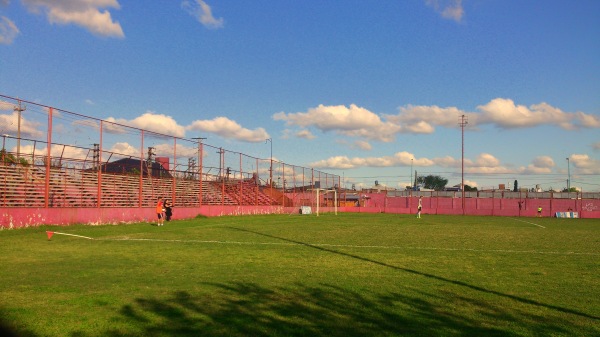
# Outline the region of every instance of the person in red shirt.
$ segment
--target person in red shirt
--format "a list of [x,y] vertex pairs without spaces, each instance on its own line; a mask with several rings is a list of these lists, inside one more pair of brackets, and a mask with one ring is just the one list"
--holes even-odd
[[164,206],[162,197],[158,197],[158,199],[156,207],[156,211],[158,219],[157,227],[158,226],[163,226],[164,224]]

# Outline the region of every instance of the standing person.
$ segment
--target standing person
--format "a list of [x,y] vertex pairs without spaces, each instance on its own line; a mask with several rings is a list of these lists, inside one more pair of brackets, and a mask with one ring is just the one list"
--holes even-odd
[[421,218],[422,202],[422,196],[419,196],[418,202],[417,213],[417,218]]
[[156,208],[157,217],[158,219],[157,226],[163,226],[164,224],[164,206],[162,197],[158,197]]
[[165,208],[165,219],[166,221],[170,221],[172,216],[172,211],[173,205],[170,199],[165,199],[164,210]]
[[542,217],[542,207],[540,206],[538,206],[537,211],[537,217]]
[[521,201],[518,202],[519,216],[521,215],[522,205],[523,202]]

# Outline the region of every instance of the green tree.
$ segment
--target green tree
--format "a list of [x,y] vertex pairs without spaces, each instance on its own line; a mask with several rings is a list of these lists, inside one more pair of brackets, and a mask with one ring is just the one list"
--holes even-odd
[[8,153],[5,149],[1,149],[3,150],[0,150],[0,160],[3,164],[8,165],[12,165],[19,164],[22,166],[29,166],[29,163],[27,159],[22,157],[18,158],[14,155],[10,153]]
[[571,188],[567,190],[567,188],[565,188],[561,191],[564,192],[578,192],[576,188],[574,187],[569,187]]
[[428,176],[421,177],[421,176],[417,178],[417,182],[418,184],[422,184],[424,188],[428,189],[432,189],[438,191],[443,191],[448,182],[448,179],[446,179],[440,176],[434,175],[426,175]]
[[516,192],[518,191],[518,181],[516,180],[514,180],[514,186],[513,191]]
[[477,187],[472,187],[468,185],[465,184],[464,189],[465,192],[469,192],[471,191],[475,192],[478,191]]

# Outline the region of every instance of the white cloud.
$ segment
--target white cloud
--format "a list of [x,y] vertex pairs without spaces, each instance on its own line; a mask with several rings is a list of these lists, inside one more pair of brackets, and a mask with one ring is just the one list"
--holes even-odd
[[383,115],[388,121],[402,127],[402,132],[419,133],[433,133],[435,125],[450,128],[458,127],[459,117],[463,115],[467,117],[469,127],[473,128],[479,125],[491,124],[504,129],[532,127],[543,125],[555,125],[567,130],[573,130],[581,128],[600,128],[600,117],[582,112],[568,113],[543,102],[529,107],[522,105],[516,105],[513,100],[502,98],[496,98],[485,104],[477,107],[480,112],[467,112],[454,107],[422,106],[407,105],[399,108],[399,113],[395,115]]
[[586,114],[582,112],[576,112],[575,115],[575,119],[580,123],[582,127],[595,128],[600,128],[600,119],[598,116]]
[[600,161],[589,157],[589,155],[585,154],[572,154],[570,157],[570,163],[572,163],[577,170],[577,173],[584,174],[600,174]]
[[442,108],[437,106],[419,106],[408,105],[399,108],[399,113],[396,115],[385,115],[388,121],[402,125],[405,132],[429,134],[434,132],[434,128],[433,125],[437,125],[452,128],[456,127],[458,124],[458,119],[462,114],[467,115],[467,113],[455,107]]
[[359,140],[354,142],[354,147],[363,150],[368,150],[366,151],[372,150],[372,147],[370,143],[366,141],[364,141]]
[[521,174],[547,174],[552,173],[552,170],[555,166],[555,162],[551,157],[547,156],[538,156],[526,167],[521,167],[516,171]]
[[415,105],[406,105],[398,108],[398,114],[392,115],[378,115],[365,108],[352,104],[348,106],[342,105],[333,106],[319,105],[304,112],[290,113],[280,112],[271,116],[275,120],[285,122],[287,126],[295,126],[303,128],[315,128],[324,132],[332,131],[339,135],[358,138],[362,141],[367,140],[374,140],[384,142],[391,142],[395,140],[397,134],[404,133],[429,134],[435,132],[435,127],[458,128],[460,117],[464,115],[468,122],[467,128],[474,130],[480,125],[490,124],[504,129],[534,127],[542,125],[555,125],[567,130],[573,130],[581,128],[600,128],[600,117],[582,112],[568,113],[544,103],[535,104],[528,107],[521,105],[516,105],[511,99],[497,98],[477,107],[480,112],[467,112],[456,107],[447,107]]
[[434,161],[424,158],[416,159],[413,154],[404,151],[396,153],[392,156],[374,157],[370,157],[362,158],[358,157],[350,158],[346,156],[339,156],[331,157],[328,159],[315,162],[310,164],[311,167],[319,168],[340,169],[350,169],[362,167],[383,167],[406,166],[411,166],[411,159],[413,159],[412,164],[415,166],[431,166],[435,164]]
[[112,20],[111,13],[107,10],[101,10],[105,8],[121,9],[117,0],[87,0],[83,1],[79,0],[21,0],[24,5],[33,13],[39,14],[43,12],[47,16],[49,23],[64,24],[72,24],[83,27],[92,33],[101,36],[123,38],[124,33],[120,24]]
[[532,164],[537,167],[542,168],[551,168],[555,166],[554,160],[551,157],[547,156],[538,156],[533,160]]
[[2,110],[13,111],[16,106],[14,103],[12,103],[0,100],[0,110]]
[[586,114],[582,112],[572,113],[567,113],[546,103],[535,104],[528,107],[521,105],[515,105],[513,100],[501,98],[497,98],[484,105],[478,106],[481,113],[475,121],[479,124],[492,124],[505,129],[513,128],[532,127],[542,125],[556,125],[567,130],[572,130],[580,127],[595,128],[600,128],[600,118],[597,116]]
[[138,158],[142,155],[143,156],[140,152],[140,149],[132,146],[126,142],[117,142],[109,149],[105,151],[107,151],[113,153],[120,154],[126,156],[130,156]]
[[0,16],[0,44],[11,44],[14,40],[19,34],[20,32],[18,28],[13,21],[8,18],[4,16]]
[[317,138],[308,130],[301,130],[297,132],[296,131],[295,136],[298,138],[308,139],[312,139]]
[[[19,130],[18,114],[15,110],[10,114],[0,114],[0,134],[8,134],[12,136],[16,137]],[[21,114],[20,129],[21,137],[28,138],[41,137],[45,134],[37,129],[41,124],[37,122],[30,121]],[[11,107],[14,108],[14,105]]]
[[[69,146],[65,147],[61,145],[52,145],[51,148],[51,156],[54,157],[52,161],[57,160],[60,158],[79,159],[81,160],[86,159],[88,153],[87,149]],[[30,155],[35,152],[36,158],[40,155],[46,156],[47,152],[47,146],[42,147],[38,146],[34,147],[33,145],[28,144],[26,145],[21,145],[20,150],[20,154]],[[11,151],[16,152],[16,148]]]
[[225,117],[217,117],[211,120],[199,120],[195,121],[190,125],[186,127],[187,130],[191,130],[207,132],[215,134],[225,138],[229,138],[241,141],[256,143],[257,142],[263,142],[270,137],[263,127],[252,130],[243,127],[236,122]]
[[457,22],[461,21],[464,14],[464,10],[462,4],[462,0],[425,0],[426,4],[431,7],[444,18],[453,20]]
[[273,119],[283,121],[289,126],[293,125],[303,127],[314,127],[324,132],[333,130],[338,133],[348,136],[370,139],[374,139],[385,142],[390,142],[394,140],[394,135],[402,129],[393,123],[382,121],[378,115],[366,109],[352,104],[348,107],[342,105],[334,106],[326,106],[322,104],[315,108],[311,108],[306,112],[290,113],[280,112],[273,115]]
[[224,18],[218,18],[218,19],[213,16],[211,7],[204,1],[200,0],[190,1],[192,0],[186,0],[181,3],[181,7],[185,10],[191,15],[195,17],[201,24],[210,29],[216,29],[224,27]]
[[464,179],[464,184],[469,186],[472,187],[478,187],[478,183],[474,181]]
[[[111,117],[107,118],[106,121],[123,125],[151,131],[162,134],[178,137],[185,137],[185,128],[177,124],[177,123],[171,116],[167,116],[163,114],[156,114],[152,112],[147,112],[142,115],[132,120],[118,119]],[[117,125],[105,124],[108,132],[119,133],[125,132],[123,128]]]

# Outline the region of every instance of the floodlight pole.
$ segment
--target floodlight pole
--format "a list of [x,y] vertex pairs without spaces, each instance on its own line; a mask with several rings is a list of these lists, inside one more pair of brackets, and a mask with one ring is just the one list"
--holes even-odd
[[462,144],[461,145],[461,183],[462,205],[462,210],[463,216],[465,213],[465,201],[464,168],[464,129],[465,127],[468,123],[467,117],[465,115],[461,115],[459,122],[461,129]]
[[566,159],[567,160],[568,168],[568,172],[567,187],[567,191],[569,194],[570,190],[570,181],[571,183],[570,176],[570,160],[568,156]]
[[[411,158],[411,164],[410,177],[410,181],[411,191],[412,191],[414,187],[413,186],[412,176],[413,166],[413,162],[414,158]],[[412,196],[412,193],[411,194]]]
[[196,138],[192,138],[192,139],[197,141],[198,145],[198,169],[199,191],[199,205],[202,206],[202,189],[203,185],[202,181],[203,159],[203,145],[202,141],[206,139],[206,137],[194,137]]
[[272,180],[273,168],[273,164],[272,147],[272,138],[269,138],[265,140],[265,144],[267,141],[270,142],[270,167],[269,171],[270,171],[269,175],[269,179],[271,187],[272,187],[273,182]]
[[21,116],[22,112],[26,110],[26,107],[22,107],[22,104],[20,99],[18,102],[18,107],[15,106],[14,109],[18,114],[17,129],[17,162],[20,158],[20,150],[21,130]]

